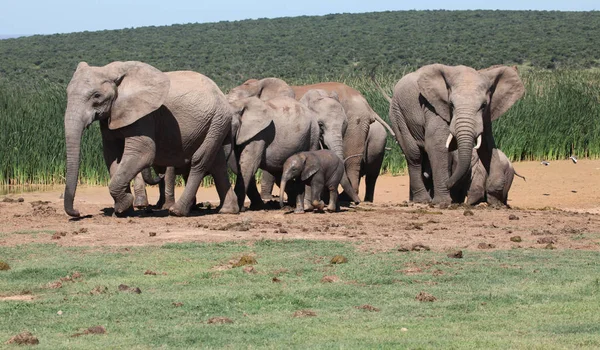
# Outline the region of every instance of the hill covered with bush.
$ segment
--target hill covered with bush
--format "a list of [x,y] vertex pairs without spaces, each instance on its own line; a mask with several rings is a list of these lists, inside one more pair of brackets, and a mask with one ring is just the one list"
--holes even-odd
[[164,71],[190,69],[207,75],[226,88],[252,77],[278,76],[287,79],[298,79],[315,76],[332,78],[366,72],[376,66],[383,73],[401,72],[407,66],[414,67],[436,62],[453,65],[462,64],[480,68],[496,64],[527,64],[542,68],[581,68],[600,67],[600,12],[486,11],[441,11],[410,11],[328,15],[199,24],[191,24],[25,37],[0,41],[0,79],[19,79],[42,78],[62,84],[68,82],[78,62],[86,61],[92,65],[103,65],[116,60],[138,60],[147,62]]

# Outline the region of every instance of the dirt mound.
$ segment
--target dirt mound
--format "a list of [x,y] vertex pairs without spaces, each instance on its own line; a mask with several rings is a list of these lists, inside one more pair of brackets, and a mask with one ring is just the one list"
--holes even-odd
[[37,337],[33,336],[30,332],[26,331],[12,337],[7,341],[6,340],[5,344],[30,345],[35,345],[39,344],[39,341]]

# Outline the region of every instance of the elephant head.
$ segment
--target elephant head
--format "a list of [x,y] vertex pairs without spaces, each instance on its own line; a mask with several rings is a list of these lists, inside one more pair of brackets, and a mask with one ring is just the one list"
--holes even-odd
[[281,180],[281,186],[280,205],[283,209],[283,199],[287,183],[292,180],[298,178],[302,181],[306,180],[316,173],[320,169],[320,165],[318,162],[316,157],[307,157],[307,153],[302,152],[289,157],[284,164]]
[[79,64],[67,88],[67,106],[64,118],[67,156],[67,170],[64,200],[65,211],[72,216],[79,216],[79,212],[72,207],[78,180],[80,153],[80,146],[83,130],[96,120],[106,122],[110,130],[126,127],[159,108],[166,100],[170,87],[170,81],[166,74],[145,63],[131,61],[129,62],[114,62],[102,67],[92,67],[83,62]]
[[320,130],[321,143],[328,149],[332,150],[340,159],[344,160],[343,145],[343,135],[345,134],[347,126],[347,117],[336,92],[330,92],[320,89],[312,89],[303,95],[300,101],[316,114]]
[[232,131],[233,145],[241,145],[247,142],[264,130],[270,126],[273,122],[272,112],[265,103],[256,97],[251,97],[235,101],[230,104],[234,110],[232,121]]
[[264,101],[277,97],[283,96],[288,97],[295,98],[294,90],[283,80],[276,78],[265,78],[260,80],[252,79],[248,80],[241,85],[234,88],[228,93],[227,97],[230,102],[250,97],[257,97]]
[[419,68],[419,77],[417,81],[423,104],[448,123],[450,132],[446,142],[446,147],[450,149],[456,148],[458,152],[458,164],[456,170],[447,181],[448,188],[452,188],[459,180],[463,178],[470,168],[472,149],[480,147],[483,141],[487,149],[493,147],[493,138],[491,134],[491,121],[495,120],[510,108],[524,93],[524,87],[515,69],[504,66],[493,67],[479,72],[471,68],[463,66],[447,66],[439,64],[435,64]]

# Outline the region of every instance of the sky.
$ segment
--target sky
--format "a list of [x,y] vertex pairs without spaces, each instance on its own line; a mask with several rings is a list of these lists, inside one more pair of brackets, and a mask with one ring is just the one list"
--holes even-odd
[[546,10],[581,11],[600,10],[600,0],[545,1],[517,0],[489,1],[455,0],[448,1],[434,0],[405,1],[399,0],[254,0],[214,0],[210,1],[198,0],[1,0],[0,5],[0,35],[23,35],[63,33],[164,25],[191,23],[202,23],[248,19],[285,17],[307,15],[322,15],[334,13],[355,13],[404,10],[442,9],[453,10],[486,9],[517,10]]

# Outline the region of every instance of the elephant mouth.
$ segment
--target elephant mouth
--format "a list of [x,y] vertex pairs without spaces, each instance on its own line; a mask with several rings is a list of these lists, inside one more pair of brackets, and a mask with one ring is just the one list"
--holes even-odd
[[[457,149],[457,145],[456,138],[452,135],[454,134],[450,133],[447,139],[445,146],[449,151],[452,151]],[[481,147],[482,141],[482,136],[483,135],[479,134],[476,139],[476,142],[473,148],[477,150]]]

